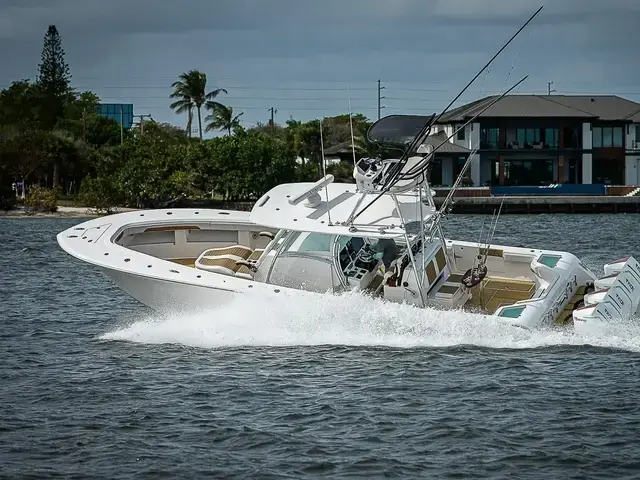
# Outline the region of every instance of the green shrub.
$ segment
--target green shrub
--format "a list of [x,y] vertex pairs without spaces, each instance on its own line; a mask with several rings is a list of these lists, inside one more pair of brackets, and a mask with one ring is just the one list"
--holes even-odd
[[80,192],[77,198],[77,205],[90,208],[99,213],[109,214],[114,213],[115,209],[122,202],[120,193],[113,179],[109,177],[107,178],[103,177],[93,178],[87,177],[82,182]]
[[333,175],[335,179],[335,182],[346,183],[355,183],[353,176],[354,167],[352,163],[341,161],[340,163],[329,165],[326,169],[327,174]]
[[29,190],[25,199],[25,206],[29,211],[38,212],[56,212],[58,207],[57,205],[59,194],[58,190],[45,188],[38,186],[34,186]]
[[16,204],[15,192],[11,188],[9,185],[0,185],[0,210],[6,211],[15,208]]

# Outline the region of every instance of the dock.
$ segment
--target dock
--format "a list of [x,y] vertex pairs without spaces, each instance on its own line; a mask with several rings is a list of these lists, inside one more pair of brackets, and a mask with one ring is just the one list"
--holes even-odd
[[[503,201],[502,213],[511,214],[567,213],[640,213],[640,196],[619,196],[615,195],[585,196],[570,196],[455,196],[451,213],[472,214],[489,214],[498,209]],[[434,198],[436,206],[439,208],[445,198],[439,196]]]

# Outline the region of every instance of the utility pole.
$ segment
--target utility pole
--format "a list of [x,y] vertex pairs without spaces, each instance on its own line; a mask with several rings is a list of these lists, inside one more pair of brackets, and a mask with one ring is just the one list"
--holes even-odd
[[385,87],[381,85],[381,81],[379,78],[377,81],[377,105],[378,121],[381,117],[381,109],[386,107],[381,105],[381,100],[385,98],[384,96],[381,96],[381,91],[386,88]]
[[86,114],[86,108],[83,108],[83,112],[82,116],[83,122],[83,140],[86,145],[87,137],[87,133]]
[[142,114],[138,115],[133,115],[134,118],[139,117],[140,119],[140,126],[141,134],[144,134],[144,118],[150,118],[148,119],[152,120],[152,118],[151,114]]
[[555,92],[556,90],[551,88],[554,82],[547,82],[548,86],[548,95],[550,96],[552,92]]
[[123,106],[124,105],[120,104],[120,124],[121,142],[121,146],[124,142],[124,130],[123,111]]
[[276,112],[277,114],[277,109],[273,108],[275,107],[271,107],[267,110],[269,110],[271,114],[270,124],[272,131],[275,131],[275,126],[274,119]]

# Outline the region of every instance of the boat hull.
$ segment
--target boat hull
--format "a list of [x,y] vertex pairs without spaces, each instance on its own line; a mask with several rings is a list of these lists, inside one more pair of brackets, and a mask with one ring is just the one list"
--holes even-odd
[[191,313],[205,311],[223,306],[238,298],[239,293],[232,290],[189,284],[173,281],[158,279],[105,268],[101,268],[102,272],[117,286],[131,297],[155,311],[161,313]]

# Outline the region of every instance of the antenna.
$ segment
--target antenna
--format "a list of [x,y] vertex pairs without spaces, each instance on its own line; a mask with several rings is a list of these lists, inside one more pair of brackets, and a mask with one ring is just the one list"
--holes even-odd
[[349,120],[350,124],[351,144],[351,148],[353,156],[354,169],[356,166],[356,159],[355,146],[353,129],[352,114],[351,99],[351,95],[350,84],[348,85],[349,97]]
[[[320,132],[321,150],[322,160],[323,178],[326,178],[326,161],[324,152],[323,131],[322,124],[324,119],[320,119]],[[328,191],[328,187],[326,182],[324,186],[325,191],[328,221],[328,225],[332,225],[330,214],[329,198]]]

